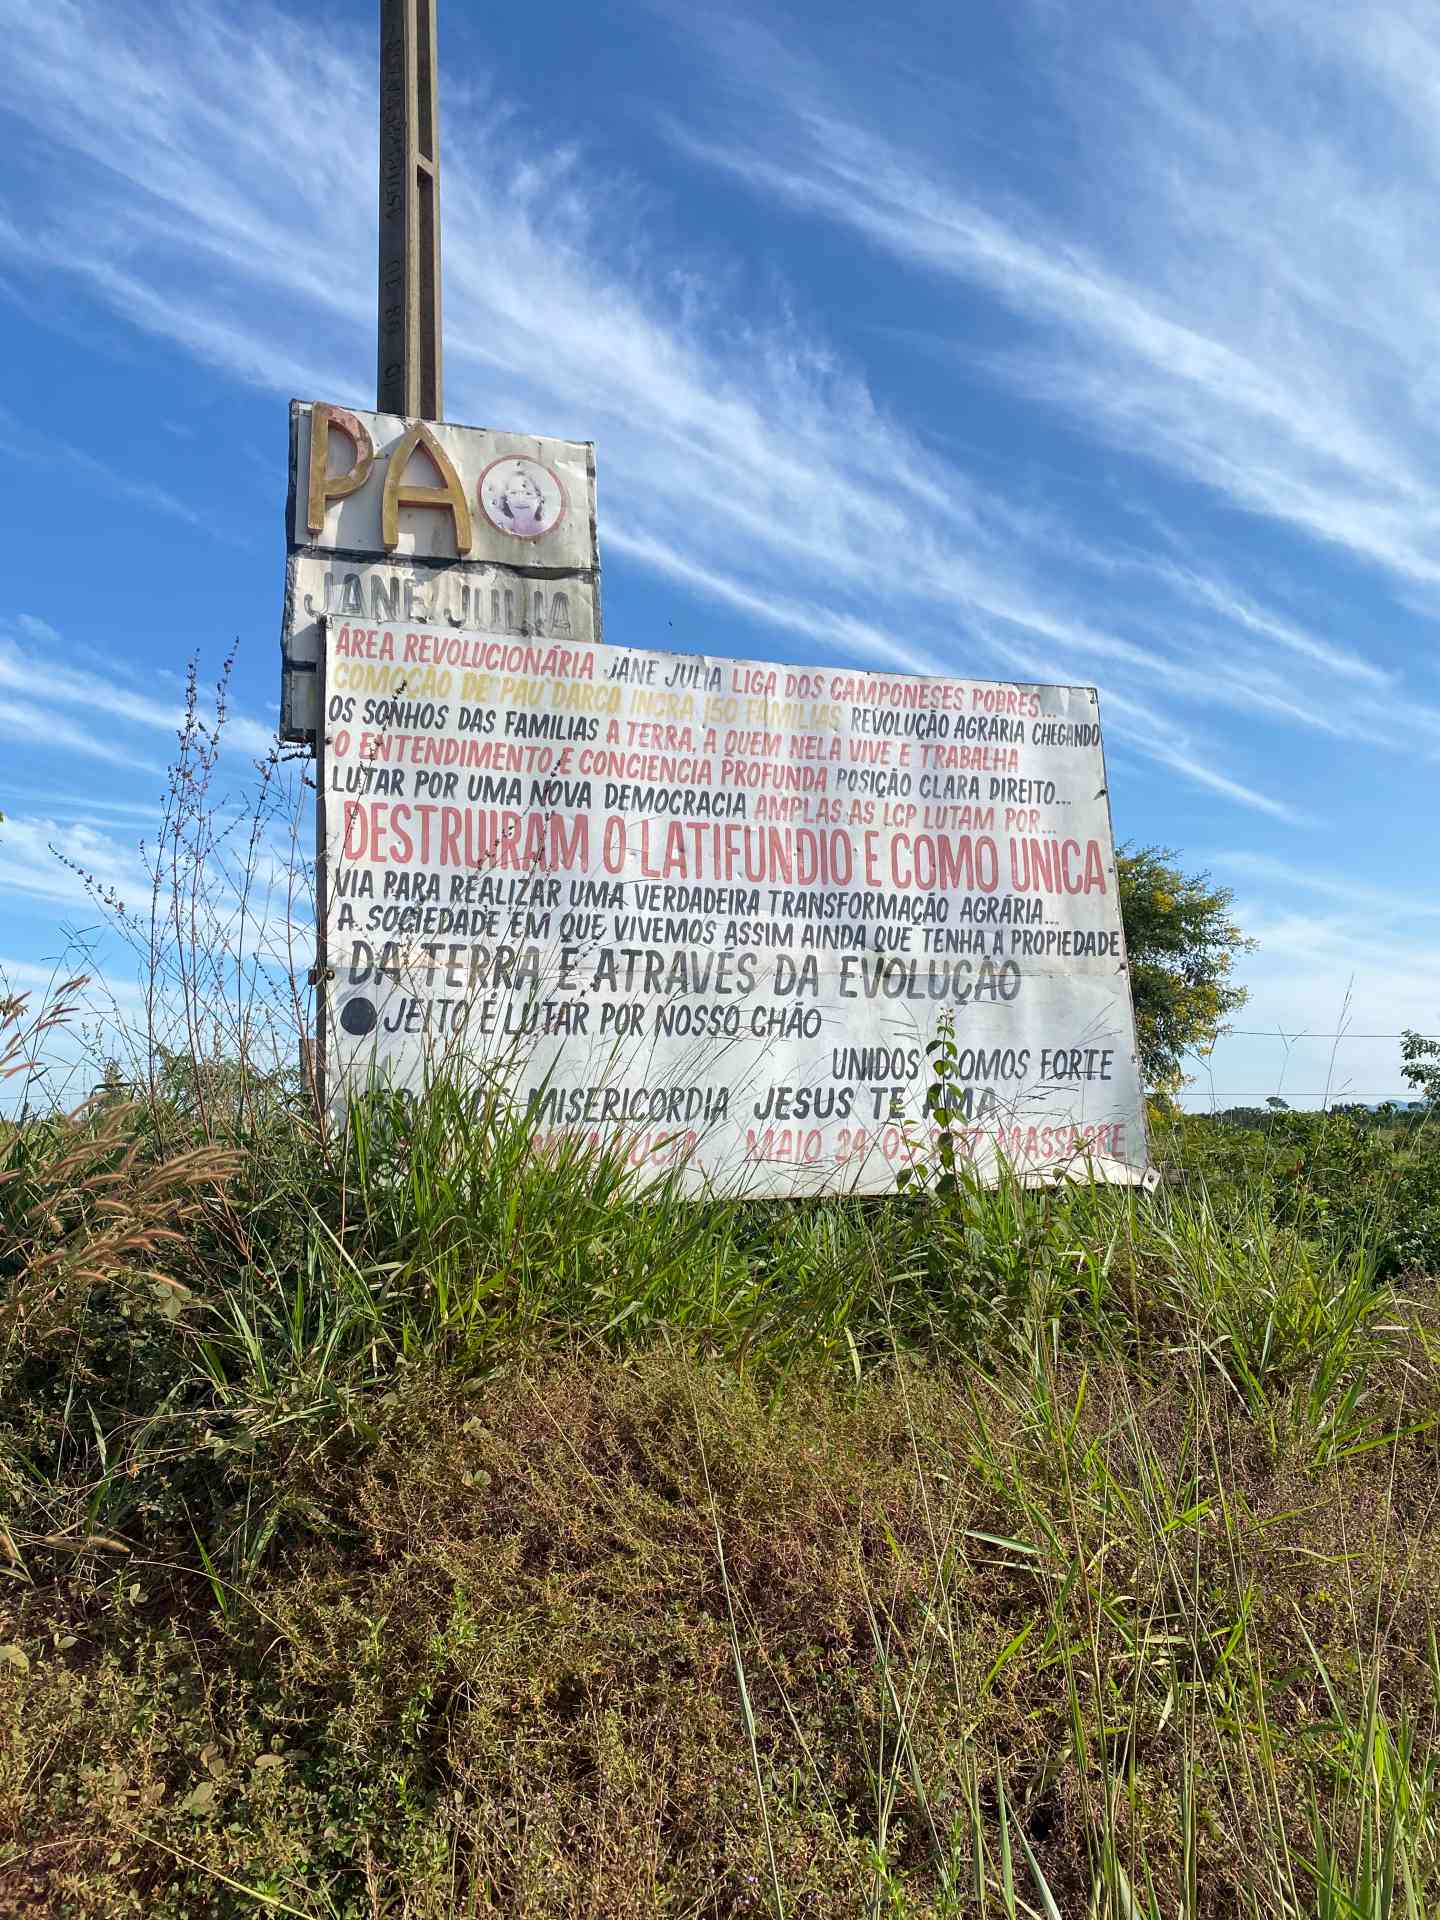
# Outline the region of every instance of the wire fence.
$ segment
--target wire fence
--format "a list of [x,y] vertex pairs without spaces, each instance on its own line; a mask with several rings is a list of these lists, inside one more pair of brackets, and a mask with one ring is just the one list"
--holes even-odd
[[[1189,1108],[1264,1105],[1273,1098],[1294,1106],[1333,1105],[1424,1104],[1402,1076],[1399,1049],[1403,1032],[1379,1032],[1342,1026],[1334,1031],[1228,1027],[1206,1054],[1191,1053],[1184,1062],[1190,1083],[1176,1097]],[[1364,1061],[1346,1060],[1345,1050],[1363,1044],[1372,1050]],[[1375,1049],[1388,1045],[1395,1050],[1382,1060],[1376,1058]],[[1242,1062],[1233,1043],[1245,1042]],[[1263,1053],[1255,1042],[1272,1043]]]

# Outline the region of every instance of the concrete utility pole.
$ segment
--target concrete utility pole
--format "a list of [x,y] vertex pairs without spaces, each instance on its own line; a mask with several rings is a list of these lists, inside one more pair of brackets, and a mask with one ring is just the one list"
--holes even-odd
[[443,395],[436,24],[436,0],[381,0],[379,248],[377,410],[411,419],[442,419]]

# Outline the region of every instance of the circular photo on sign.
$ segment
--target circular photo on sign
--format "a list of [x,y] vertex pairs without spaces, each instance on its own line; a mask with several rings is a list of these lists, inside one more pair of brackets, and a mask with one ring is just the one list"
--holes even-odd
[[487,520],[499,531],[520,539],[537,539],[554,530],[564,517],[567,506],[565,490],[558,476],[550,468],[525,456],[511,456],[496,460],[482,472],[477,485],[478,503]]

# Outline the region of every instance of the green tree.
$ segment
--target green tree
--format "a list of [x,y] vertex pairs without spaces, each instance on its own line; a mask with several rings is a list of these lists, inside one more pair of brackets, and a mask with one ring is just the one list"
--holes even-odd
[[1209,1051],[1228,1016],[1247,1001],[1247,991],[1230,980],[1235,958],[1257,944],[1243,935],[1231,917],[1232,891],[1212,884],[1208,874],[1185,874],[1176,864],[1174,850],[1158,847],[1130,848],[1127,844],[1117,852],[1120,903],[1129,959],[1142,1077],[1153,1093],[1172,1094],[1185,1082],[1184,1054]]
[[1406,1029],[1402,1035],[1402,1074],[1421,1099],[1433,1104],[1440,1104],[1440,1039],[1423,1035],[1417,1031]]

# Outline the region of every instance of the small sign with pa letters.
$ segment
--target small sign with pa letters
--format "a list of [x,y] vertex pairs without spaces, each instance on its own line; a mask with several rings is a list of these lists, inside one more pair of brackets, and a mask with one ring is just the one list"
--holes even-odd
[[291,401],[288,554],[282,636],[282,739],[314,743],[318,726],[317,687],[324,618],[469,630],[517,638],[593,644],[601,638],[594,445],[346,409],[326,403]]

